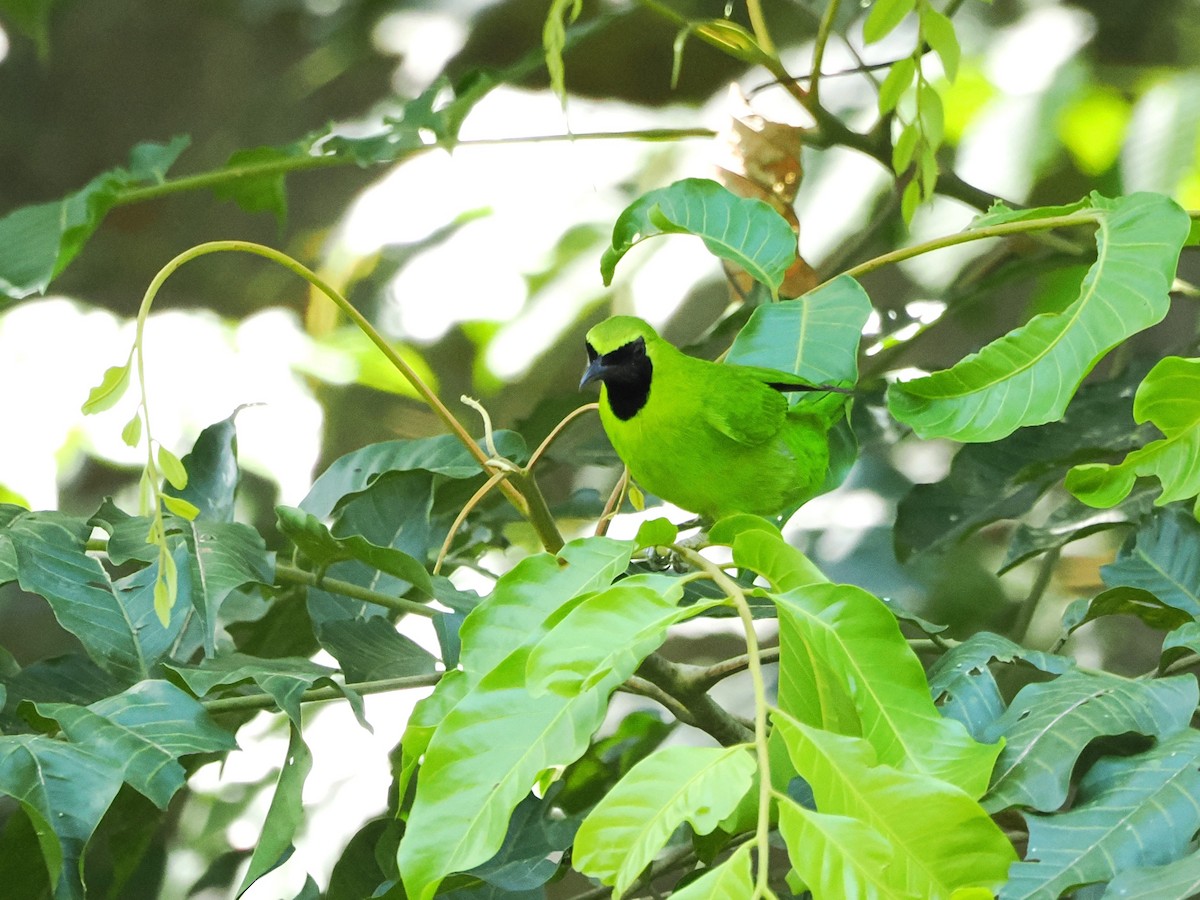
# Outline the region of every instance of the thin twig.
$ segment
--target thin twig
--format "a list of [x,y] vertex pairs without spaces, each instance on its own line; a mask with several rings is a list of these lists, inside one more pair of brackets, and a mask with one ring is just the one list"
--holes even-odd
[[413,614],[431,618],[439,615],[439,611],[419,602],[393,596],[376,591],[342,580],[329,578],[289,565],[276,562],[275,579],[280,582],[314,587],[400,612]]
[[[426,675],[408,676],[346,684],[345,688],[361,695],[432,686],[440,680],[443,673],[431,673]],[[210,714],[257,710],[279,709],[278,703],[271,694],[257,692],[249,694],[200,701]],[[341,689],[330,685],[306,690],[300,697],[300,702],[319,702],[346,698],[345,692]]]

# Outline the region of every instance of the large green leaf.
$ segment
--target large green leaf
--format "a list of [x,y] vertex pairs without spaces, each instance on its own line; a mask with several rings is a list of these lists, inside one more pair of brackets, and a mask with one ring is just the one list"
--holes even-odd
[[78,637],[92,660],[128,685],[148,677],[151,664],[139,639],[139,628],[156,627],[140,616],[136,606],[127,607],[100,562],[86,553],[86,526],[53,513],[30,513],[12,521],[6,532],[16,551],[21,589],[45,598],[62,626]]
[[1200,694],[1193,676],[1182,676],[1152,681],[1135,681],[1106,673],[1071,670],[1048,683],[1027,685],[1016,696],[1006,712],[989,730],[990,738],[1005,740],[984,805],[993,812],[1016,805],[1047,811],[1059,808],[1067,797],[1071,773],[1078,759],[1092,739],[1131,732],[1165,739],[1187,728]]
[[1200,616],[1200,522],[1182,510],[1173,508],[1155,511],[1120,550],[1114,562],[1101,567],[1101,576],[1105,584],[1111,588],[1122,587],[1139,588],[1152,594],[1163,602],[1193,616]]
[[200,511],[196,517],[204,521],[233,522],[234,504],[240,479],[237,457],[237,439],[235,419],[242,406],[227,418],[208,426],[201,431],[192,448],[181,460],[187,475],[187,483],[183,489],[176,489],[167,482],[163,487],[163,493],[188,501]]
[[745,843],[721,864],[712,868],[700,877],[672,893],[673,900],[742,900],[753,893],[753,885],[750,858],[750,843]]
[[33,823],[50,876],[56,900],[84,900],[82,860],[85,847],[122,783],[122,771],[106,759],[83,748],[39,735],[0,735],[0,793],[17,801]]
[[889,877],[895,854],[888,840],[866,822],[847,816],[830,814],[808,809],[784,796],[779,801],[779,830],[787,846],[789,859],[796,874],[806,885],[815,900],[870,898],[874,900],[909,900],[916,895],[890,882]]
[[843,275],[797,299],[759,306],[754,309],[748,322],[739,332],[727,354],[727,362],[777,369],[794,373],[816,384],[855,384],[858,376],[858,348],[862,330],[872,309],[869,297],[858,282],[848,275]]
[[336,619],[322,624],[319,635],[322,646],[337,659],[348,683],[433,673],[436,667],[434,657],[422,647],[397,631],[395,626],[385,617],[371,617],[366,619]]
[[125,189],[159,183],[175,160],[191,141],[185,136],[178,136],[166,144],[143,143],[132,149],[129,166],[112,169],[96,177],[83,188],[59,201],[20,208],[0,218],[0,292],[16,299],[43,292],[50,283],[70,262],[95,230]]
[[[976,801],[955,786],[937,778],[899,770],[877,763],[875,751],[867,740],[810,727],[784,714],[774,714],[773,723],[781,733],[794,767],[812,788],[817,810],[824,814],[848,817],[866,828],[852,829],[841,823],[825,823],[827,850],[854,853],[842,843],[853,833],[875,833],[883,842],[867,837],[872,856],[887,848],[891,863],[874,877],[893,890],[892,896],[947,897],[956,889],[977,886],[995,889],[1001,884],[1016,854],[1007,838]],[[830,861],[817,854],[815,846],[798,847],[791,861],[808,885],[834,889],[833,873],[825,870]],[[843,873],[852,871],[856,880],[865,880],[871,868],[860,860],[842,858]],[[867,892],[847,896],[881,896]]]
[[527,666],[528,689],[535,695],[547,690],[568,695],[589,689],[618,667],[628,669],[627,657],[632,654],[640,659],[663,642],[669,626],[723,602],[719,599],[699,602],[681,609],[677,604],[684,591],[677,578],[652,574],[630,576],[607,589],[583,598],[554,623],[549,632],[530,651]]
[[562,784],[557,782],[541,797],[531,794],[521,801],[511,815],[503,844],[496,855],[467,874],[486,882],[497,889],[510,892],[533,891],[552,879],[559,871],[562,864],[561,855],[572,843],[582,818],[579,814],[564,816],[555,801]]
[[818,584],[771,596],[779,610],[781,642],[779,704],[783,710],[808,725],[865,737],[885,765],[950,782],[975,798],[983,793],[1000,747],[976,742],[959,722],[942,717],[932,702],[923,668],[900,631],[895,618],[876,597],[850,585]]
[[109,697],[85,707],[66,703],[34,703],[38,716],[55,721],[70,741],[96,754],[122,773],[125,781],[162,809],[184,784],[185,772],[177,758],[187,754],[235,749],[236,743],[232,735],[214,724],[201,704],[175,686],[165,681],[144,681],[115,696]]
[[745,746],[722,748],[675,746],[658,750],[635,765],[584,820],[575,838],[573,864],[582,872],[613,886],[614,899],[624,893],[660,852],[678,827],[687,821],[698,834],[709,834],[738,804],[751,787],[756,763]]
[[1082,779],[1076,804],[1070,811],[1050,816],[1027,814],[1030,842],[1025,861],[1012,866],[1010,880],[999,895],[1004,900],[1019,900],[1057,896],[1070,887],[1107,881],[1130,867],[1161,865],[1182,857],[1190,848],[1191,839],[1200,826],[1200,734],[1188,730],[1137,756],[1102,759]]
[[610,284],[617,264],[630,249],[643,240],[663,234],[691,234],[701,237],[710,252],[741,267],[775,294],[782,284],[785,273],[797,257],[797,237],[788,222],[763,200],[740,198],[713,180],[690,178],[644,194],[623,211],[614,225],[611,245],[602,256],[601,271],[605,285]]
[[1159,505],[1200,495],[1200,359],[1167,357],[1156,364],[1139,387],[1134,399],[1133,416],[1139,425],[1150,421],[1166,436],[1129,453],[1120,464],[1093,463],[1077,466],[1068,473],[1065,487],[1082,501],[1092,506],[1110,507],[1127,498],[1138,477],[1158,477],[1163,490],[1155,502]]
[[1109,883],[1102,900],[1174,900],[1193,897],[1200,893],[1200,851],[1196,851],[1164,866],[1124,868]]
[[1143,192],[1114,200],[1093,196],[1093,209],[1080,212],[1081,222],[1097,221],[1097,259],[1084,278],[1078,299],[1062,312],[1043,313],[947,370],[889,387],[888,402],[892,414],[925,438],[947,437],[962,441],[994,441],[1023,426],[1041,424],[1060,418],[1081,380],[1104,354],[1128,337],[1160,321],[1166,313],[1178,256],[1191,224],[1186,214],[1168,197]]

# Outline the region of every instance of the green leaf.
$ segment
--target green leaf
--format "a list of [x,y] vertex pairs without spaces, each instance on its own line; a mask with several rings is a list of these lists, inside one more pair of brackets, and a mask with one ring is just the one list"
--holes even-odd
[[1013,865],[1009,882],[1000,893],[1001,899],[1056,897],[1070,887],[1105,881],[1132,867],[1158,864],[1181,858],[1190,848],[1191,837],[1200,827],[1200,807],[1195,800],[1200,793],[1200,734],[1187,730],[1143,753],[1132,757],[1102,759],[1091,768],[1081,782],[1075,808],[1052,816],[1026,815],[1029,827],[1029,846],[1025,861]]
[[224,174],[248,168],[247,174],[214,182],[213,193],[218,199],[232,201],[249,213],[268,212],[274,215],[282,229],[287,217],[287,203],[285,179],[286,169],[282,164],[273,172],[270,165],[310,155],[310,141],[301,141],[283,148],[267,146],[240,150],[233,153],[224,166]]
[[[321,519],[327,518],[357,494],[366,490],[386,472],[424,471],[454,479],[466,479],[483,474],[480,465],[454,435],[440,435],[432,438],[388,441],[372,444],[337,458],[315,482],[299,508]],[[515,432],[502,430],[494,433],[495,444],[502,455],[520,465],[528,459],[528,452],[521,436]]]
[[632,247],[646,239],[665,234],[691,234],[701,237],[710,252],[741,267],[776,294],[787,270],[797,257],[797,238],[788,222],[764,201],[738,197],[712,180],[690,178],[645,194],[625,209],[614,224],[611,247],[602,256],[601,271],[605,285],[610,285],[617,263]]
[[962,441],[994,441],[1023,426],[1040,424],[1060,418],[1081,380],[1110,348],[1162,319],[1166,312],[1180,248],[1190,223],[1174,202],[1160,195],[1137,194],[1115,200],[1093,197],[1098,223],[1097,242],[1098,258],[1084,279],[1078,299],[1060,313],[1043,313],[949,369],[889,387],[888,406],[895,418],[912,426],[921,437],[947,437]]
[[435,661],[432,655],[410,639],[397,631],[395,626],[385,617],[373,617],[365,619],[335,619],[322,624],[319,635],[320,644],[337,659],[348,682],[356,682],[428,674],[435,671]]
[[56,721],[69,740],[102,758],[122,773],[125,781],[163,810],[184,783],[186,773],[177,760],[182,755],[235,749],[237,745],[231,734],[215,725],[202,705],[178,688],[165,681],[144,681],[115,696],[106,698],[85,707],[66,703],[34,703],[38,715]]
[[81,408],[82,412],[86,415],[101,412],[110,408],[120,401],[128,387],[131,375],[131,361],[127,360],[125,364],[108,368],[104,373],[100,383],[91,390],[87,399]]
[[158,467],[163,473],[169,485],[179,490],[183,490],[187,485],[187,472],[182,463],[176,455],[165,447],[160,445],[157,456]]
[[142,432],[142,416],[139,408],[122,429],[121,436],[124,443],[130,447],[136,447],[140,441]]
[[1185,657],[1190,653],[1200,653],[1200,622],[1189,621],[1177,627],[1165,636],[1162,647],[1160,662],[1160,671],[1176,661]]
[[1167,357],[1156,364],[1139,387],[1134,400],[1133,415],[1137,423],[1152,422],[1166,436],[1129,453],[1121,463],[1114,465],[1095,463],[1077,466],[1068,473],[1065,487],[1080,500],[1092,506],[1109,507],[1126,499],[1137,477],[1158,477],[1163,491],[1155,502],[1160,505],[1200,495],[1200,359]]
[[953,25],[949,17],[935,9],[931,4],[923,3],[919,9],[920,27],[920,36],[940,58],[947,80],[953,82],[957,75],[961,51]]
[[1059,808],[1066,798],[1075,762],[1094,738],[1131,732],[1165,739],[1187,728],[1200,694],[1194,677],[1182,676],[1152,681],[1134,681],[1106,673],[1071,670],[1049,683],[1027,685],[1016,696],[1006,712],[989,730],[990,738],[1005,740],[984,805],[993,812],[1017,805],[1047,811]]
[[197,516],[184,517],[223,522],[232,522],[234,517],[234,507],[240,476],[237,459],[237,440],[235,418],[244,407],[238,407],[229,417],[204,428],[197,438],[190,452],[183,457],[181,463],[186,473],[186,486],[180,490],[168,485],[163,494],[175,496],[186,501],[199,511]]
[[319,682],[330,682],[334,670],[302,658],[293,657],[267,658],[254,657],[239,653],[232,653],[204,661],[199,667],[173,663],[166,665],[175,678],[197,697],[203,698],[222,688],[231,688],[251,681],[274,699],[278,707],[287,714],[298,729],[301,721],[300,701],[303,693]]
[[238,898],[260,878],[286,861],[294,850],[293,841],[303,821],[302,795],[304,783],[312,766],[312,755],[303,738],[298,714],[291,720],[289,744],[260,837],[255,844],[248,869],[238,890]]
[[941,717],[932,701],[922,666],[901,633],[894,617],[876,597],[851,585],[814,584],[771,597],[778,606],[781,644],[779,706],[803,723],[844,734],[862,735],[874,748],[882,764],[949,782],[975,798],[984,792],[1000,746],[979,743],[970,737],[961,723]]
[[614,898],[626,892],[647,865],[651,863],[680,825],[687,821],[699,835],[711,832],[736,806],[751,787],[756,767],[747,747],[718,748],[677,746],[660,749],[637,764],[606,796],[582,822],[574,843],[573,864],[582,872],[614,887]]
[[293,541],[301,552],[321,570],[339,561],[355,559],[411,584],[427,597],[433,597],[433,586],[429,575],[424,566],[407,553],[397,549],[376,545],[359,535],[348,535],[342,538],[335,538],[324,524],[314,516],[299,509],[278,505],[276,512],[278,529]]
[[1200,890],[1200,850],[1164,865],[1149,867],[1121,868],[1120,872],[1109,883],[1102,900],[1174,900],[1181,897],[1194,897]]
[[1168,631],[1192,620],[1191,615],[1160,600],[1152,594],[1142,589],[1122,586],[1103,591],[1090,601],[1082,601],[1084,613],[1072,615],[1070,607],[1063,617],[1063,630],[1068,634],[1087,623],[1106,616],[1127,615],[1137,618],[1150,627],[1159,630]]
[[[911,87],[913,78],[916,73],[916,61],[911,57],[906,57],[894,62],[879,89],[878,107],[881,114],[885,115],[894,110],[904,93]],[[917,129],[911,129],[915,139],[918,133]]]
[[727,356],[728,363],[771,368],[794,373],[816,384],[846,385],[856,383],[858,375],[857,360],[861,333],[872,308],[867,294],[851,276],[842,275],[797,299],[758,306],[735,339]]
[[130,167],[112,169],[96,177],[82,189],[58,201],[19,208],[0,219],[0,291],[17,300],[43,291],[78,253],[125,190],[160,183],[175,160],[191,141],[185,136],[177,136],[166,144],[143,143],[131,150]]
[[1097,533],[1130,525],[1143,519],[1151,511],[1152,499],[1149,491],[1138,491],[1125,502],[1115,508],[1098,510],[1072,498],[1055,509],[1041,526],[1033,526],[1023,523],[1018,524],[1009,543],[1005,558],[997,573],[1001,575],[1038,555],[1053,550],[1060,550],[1068,544]]
[[678,528],[666,518],[656,518],[642,522],[634,539],[638,549],[642,549],[651,547],[668,546],[674,542],[678,534]]
[[[812,728],[784,714],[775,713],[772,720],[782,736],[793,765],[812,788],[817,808],[824,814],[849,817],[861,826],[852,833],[879,836],[867,838],[873,856],[885,848],[890,849],[891,863],[874,877],[893,888],[893,896],[943,897],[962,887],[999,887],[1016,855],[1008,839],[977,802],[953,785],[933,777],[899,771],[887,765],[878,765],[873,748],[865,739]],[[834,888],[821,856],[811,847],[795,848],[789,841],[789,854],[799,874],[810,885]],[[848,859],[839,854],[839,864],[854,871],[856,879],[867,879],[872,873],[869,861],[855,859],[851,846]],[[840,822],[830,833],[845,841],[851,828]]]
[[914,895],[891,883],[889,876],[895,854],[891,845],[883,835],[866,823],[848,816],[834,815],[805,808],[789,798],[779,800],[779,831],[785,842],[794,872],[817,897],[866,897],[901,900]]
[[753,65],[763,65],[772,63],[772,57],[763,50],[753,34],[742,26],[729,19],[721,18],[689,23],[686,33],[694,33],[706,42],[733,57]]
[[769,582],[774,590],[781,593],[792,591],[813,584],[829,584],[828,579],[801,551],[784,541],[778,530],[772,527],[768,529],[742,531],[736,535],[733,541],[734,560],[738,566],[758,573]]
[[986,213],[976,216],[970,223],[968,227],[973,230],[991,226],[1039,219],[1064,217],[1092,209],[1094,197],[1087,197],[1073,203],[1054,206],[1012,209],[999,200],[995,201]]
[[494,857],[466,874],[480,879],[500,890],[514,892],[535,891],[558,874],[561,863],[549,857],[553,854],[562,854],[572,843],[581,819],[579,815],[564,816],[556,801],[560,785],[555,784],[541,797],[531,794],[519,803],[510,818],[504,843]]
[[606,715],[608,695],[632,673],[632,669],[616,672],[593,689],[570,699],[549,693],[533,699],[524,688],[525,654],[518,651],[483,677],[444,715],[428,744],[418,778],[416,794],[397,858],[406,894],[414,900],[431,900],[444,877],[452,872],[466,870],[492,857],[502,844],[510,814],[543,773],[578,759]]
[[1120,549],[1114,562],[1101,567],[1100,574],[1104,583],[1111,588],[1128,587],[1145,590],[1161,601],[1192,616],[1200,616],[1200,524],[1192,516],[1176,508],[1155,511]]
[[563,108],[566,109],[567,95],[563,54],[567,41],[567,27],[575,22],[583,11],[583,0],[552,0],[543,27],[543,47],[552,92],[558,97]]
[[747,842],[743,844],[726,860],[718,866],[713,867],[700,877],[672,893],[672,900],[742,900],[753,892],[753,884],[750,859],[751,844]]
[[681,609],[677,605],[683,592],[678,579],[663,575],[635,575],[618,582],[606,590],[584,597],[574,606],[565,606],[565,615],[556,616],[548,633],[530,650],[527,663],[527,685],[533,696],[547,691],[570,696],[589,689],[609,676],[614,669],[627,670],[633,657],[639,661],[663,643],[669,626],[724,602],[720,599],[699,602]]
[[916,0],[875,0],[868,15],[863,27],[863,40],[868,45],[882,39],[892,32],[908,14],[914,10]]
[[85,893],[83,879],[83,856],[86,845],[122,784],[121,772],[108,761],[82,748],[41,735],[0,735],[0,794],[11,797],[19,803],[36,830],[54,891],[55,900],[83,900]]

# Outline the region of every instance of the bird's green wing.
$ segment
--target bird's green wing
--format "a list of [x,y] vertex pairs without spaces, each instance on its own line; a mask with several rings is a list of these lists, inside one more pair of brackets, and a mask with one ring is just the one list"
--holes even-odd
[[753,377],[721,378],[705,396],[705,415],[709,424],[728,437],[739,443],[750,445],[762,444],[775,436],[783,425],[787,414],[788,403],[784,395]]

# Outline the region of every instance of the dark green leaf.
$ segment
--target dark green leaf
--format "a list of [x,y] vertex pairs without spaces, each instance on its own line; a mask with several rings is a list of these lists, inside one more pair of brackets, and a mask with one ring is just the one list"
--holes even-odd
[[339,619],[326,622],[321,625],[318,636],[321,644],[339,661],[348,683],[431,673],[435,670],[435,660],[429,653],[410,639],[399,633],[390,621],[382,616],[364,619]]
[[1144,589],[1159,600],[1192,616],[1200,616],[1200,524],[1190,515],[1177,507],[1155,511],[1120,550],[1115,561],[1101,568],[1101,577],[1108,587],[1123,586]]
[[237,459],[237,440],[235,419],[242,406],[227,418],[202,429],[191,450],[181,461],[187,477],[186,487],[180,490],[167,485],[163,492],[184,499],[199,509],[198,519],[230,523],[234,515],[234,504],[240,477]]
[[617,263],[635,245],[648,238],[665,234],[691,234],[701,237],[710,252],[741,267],[757,280],[777,292],[789,267],[797,257],[797,237],[785,219],[764,201],[738,197],[712,180],[690,178],[645,194],[624,210],[614,225],[611,247],[602,256],[601,271],[606,286],[611,282]]
[[1200,851],[1195,851],[1168,864],[1151,867],[1122,867],[1117,875],[1109,884],[1102,900],[1175,900],[1182,897],[1193,897],[1200,893]]
[[1086,603],[1086,611],[1081,615],[1064,615],[1063,626],[1067,635],[1084,624],[1106,616],[1125,615],[1136,617],[1153,629],[1169,631],[1193,620],[1191,615],[1162,601],[1144,589],[1121,586],[1104,591]]
[[35,826],[57,900],[83,900],[82,857],[87,843],[122,783],[121,771],[107,760],[80,747],[39,735],[0,735],[0,793],[17,801]]
[[294,851],[293,840],[303,821],[302,795],[304,783],[312,765],[312,756],[303,738],[298,714],[291,719],[289,744],[272,800],[259,838],[255,845],[248,869],[238,890],[238,898],[260,878],[286,861]]
[[1055,509],[1043,525],[1037,528],[1021,522],[1014,531],[1004,561],[997,573],[1002,574],[1038,555],[1051,550],[1058,550],[1070,543],[1096,533],[1128,525],[1142,519],[1152,507],[1153,493],[1147,490],[1137,490],[1123,503],[1111,509],[1098,510],[1072,499]]
[[225,175],[245,169],[247,173],[215,183],[213,190],[218,199],[236,202],[243,209],[250,213],[269,212],[275,216],[281,228],[287,220],[287,205],[285,177],[288,166],[282,165],[275,167],[270,164],[285,164],[290,160],[310,156],[310,141],[301,141],[286,147],[261,147],[236,151],[227,161],[224,168]]
[[1168,633],[1164,639],[1160,661],[1160,669],[1163,669],[1175,662],[1191,654],[1200,654],[1200,622],[1188,621]]
[[177,759],[186,754],[235,749],[236,745],[232,735],[214,724],[201,704],[178,688],[164,681],[144,681],[118,695],[101,700],[86,707],[63,703],[35,703],[39,715],[56,721],[71,742],[92,752],[123,773],[124,780],[162,809],[183,785],[186,774]]
[[1101,672],[1069,671],[1049,683],[1028,685],[1019,692],[1003,716],[989,730],[990,738],[1006,740],[992,778],[992,785],[983,803],[993,813],[1011,806],[1026,806],[1045,811],[1057,809],[1066,800],[1073,765],[1093,739],[1130,732],[1165,739],[1187,728],[1200,695],[1195,678],[1187,675],[1153,681],[1134,681]]
[[583,816],[562,816],[555,801],[558,790],[553,788],[545,797],[528,796],[518,804],[511,815],[503,844],[492,859],[472,869],[468,873],[504,891],[532,891],[553,878],[559,870],[560,862],[549,858],[553,854],[559,854],[571,845]]
[[1106,758],[1094,765],[1080,783],[1079,794],[1073,810],[1051,816],[1028,814],[1029,844],[1026,860],[1011,867],[1010,880],[1000,894],[1001,900],[1058,896],[1069,888],[1108,880],[1131,867],[1163,864],[1182,857],[1190,849],[1191,839],[1200,826],[1200,734],[1188,730],[1162,742],[1146,753],[1124,758]]
[[197,667],[170,663],[167,667],[195,696],[203,698],[223,687],[232,687],[251,681],[272,698],[297,726],[300,722],[300,701],[302,693],[321,681],[328,681],[334,670],[301,658],[287,658],[265,659],[234,653],[207,660]]

